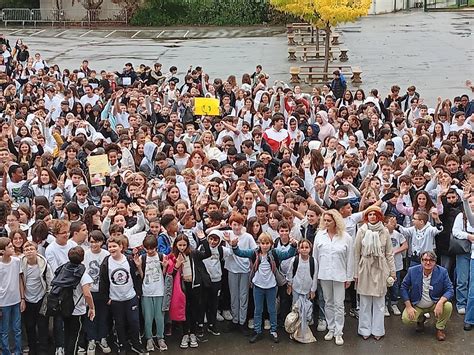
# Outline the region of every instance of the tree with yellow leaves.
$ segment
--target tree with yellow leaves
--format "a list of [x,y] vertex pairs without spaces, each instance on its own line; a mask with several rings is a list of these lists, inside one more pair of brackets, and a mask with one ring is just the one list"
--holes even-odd
[[334,27],[341,23],[350,22],[354,21],[360,17],[367,15],[371,4],[371,0],[270,0],[270,2],[276,9],[285,13],[291,14],[300,18],[317,28],[324,29],[325,33],[325,53],[324,72],[327,73],[329,64],[330,38],[332,25]]

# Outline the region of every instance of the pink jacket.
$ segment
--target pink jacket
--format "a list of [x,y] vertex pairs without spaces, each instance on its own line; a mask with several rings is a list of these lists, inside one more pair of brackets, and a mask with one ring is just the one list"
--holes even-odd
[[[170,306],[169,313],[171,321],[186,321],[186,297],[182,289],[181,284],[181,274],[179,270],[178,272],[174,273],[173,282],[173,289]],[[176,262],[176,258],[172,253],[168,257],[169,262],[167,272],[172,274],[174,271],[174,266]]]

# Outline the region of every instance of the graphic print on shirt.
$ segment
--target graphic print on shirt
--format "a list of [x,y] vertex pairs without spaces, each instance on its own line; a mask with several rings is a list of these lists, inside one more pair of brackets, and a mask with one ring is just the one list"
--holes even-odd
[[159,260],[158,261],[148,262],[146,266],[145,276],[144,280],[144,284],[148,285],[152,283],[158,282],[161,280],[162,274],[161,268]]
[[94,285],[98,285],[99,281],[99,277],[100,265],[98,261],[99,260],[94,260],[89,263],[89,268],[88,273],[91,278],[92,278],[93,282]]
[[126,269],[122,268],[118,268],[113,271],[111,275],[111,280],[114,285],[123,285],[127,284],[130,277],[129,273]]

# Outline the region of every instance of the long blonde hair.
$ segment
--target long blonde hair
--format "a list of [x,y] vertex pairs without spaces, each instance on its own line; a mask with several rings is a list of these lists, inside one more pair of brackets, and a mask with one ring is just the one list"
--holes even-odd
[[[344,220],[340,213],[337,210],[333,209],[329,209],[331,210],[324,211],[321,216],[320,221],[320,226],[324,226],[324,216],[327,215],[331,216],[335,222],[336,236],[338,237],[342,237],[346,231],[346,228]],[[322,227],[320,228],[323,229]]]

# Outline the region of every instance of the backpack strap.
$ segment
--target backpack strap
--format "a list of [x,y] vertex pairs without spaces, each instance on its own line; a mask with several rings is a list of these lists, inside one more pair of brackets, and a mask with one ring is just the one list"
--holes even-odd
[[220,245],[217,247],[219,255],[219,260],[222,260],[224,256],[224,254],[223,247]]
[[292,275],[293,279],[295,277],[299,263],[299,255],[296,255],[294,258],[293,264]]
[[145,276],[146,264],[147,259],[147,255],[145,252],[145,254],[141,256],[142,260],[141,269],[142,269],[143,277]]
[[311,279],[313,279],[315,272],[315,260],[313,256],[310,256],[309,260],[310,266],[310,271]]

